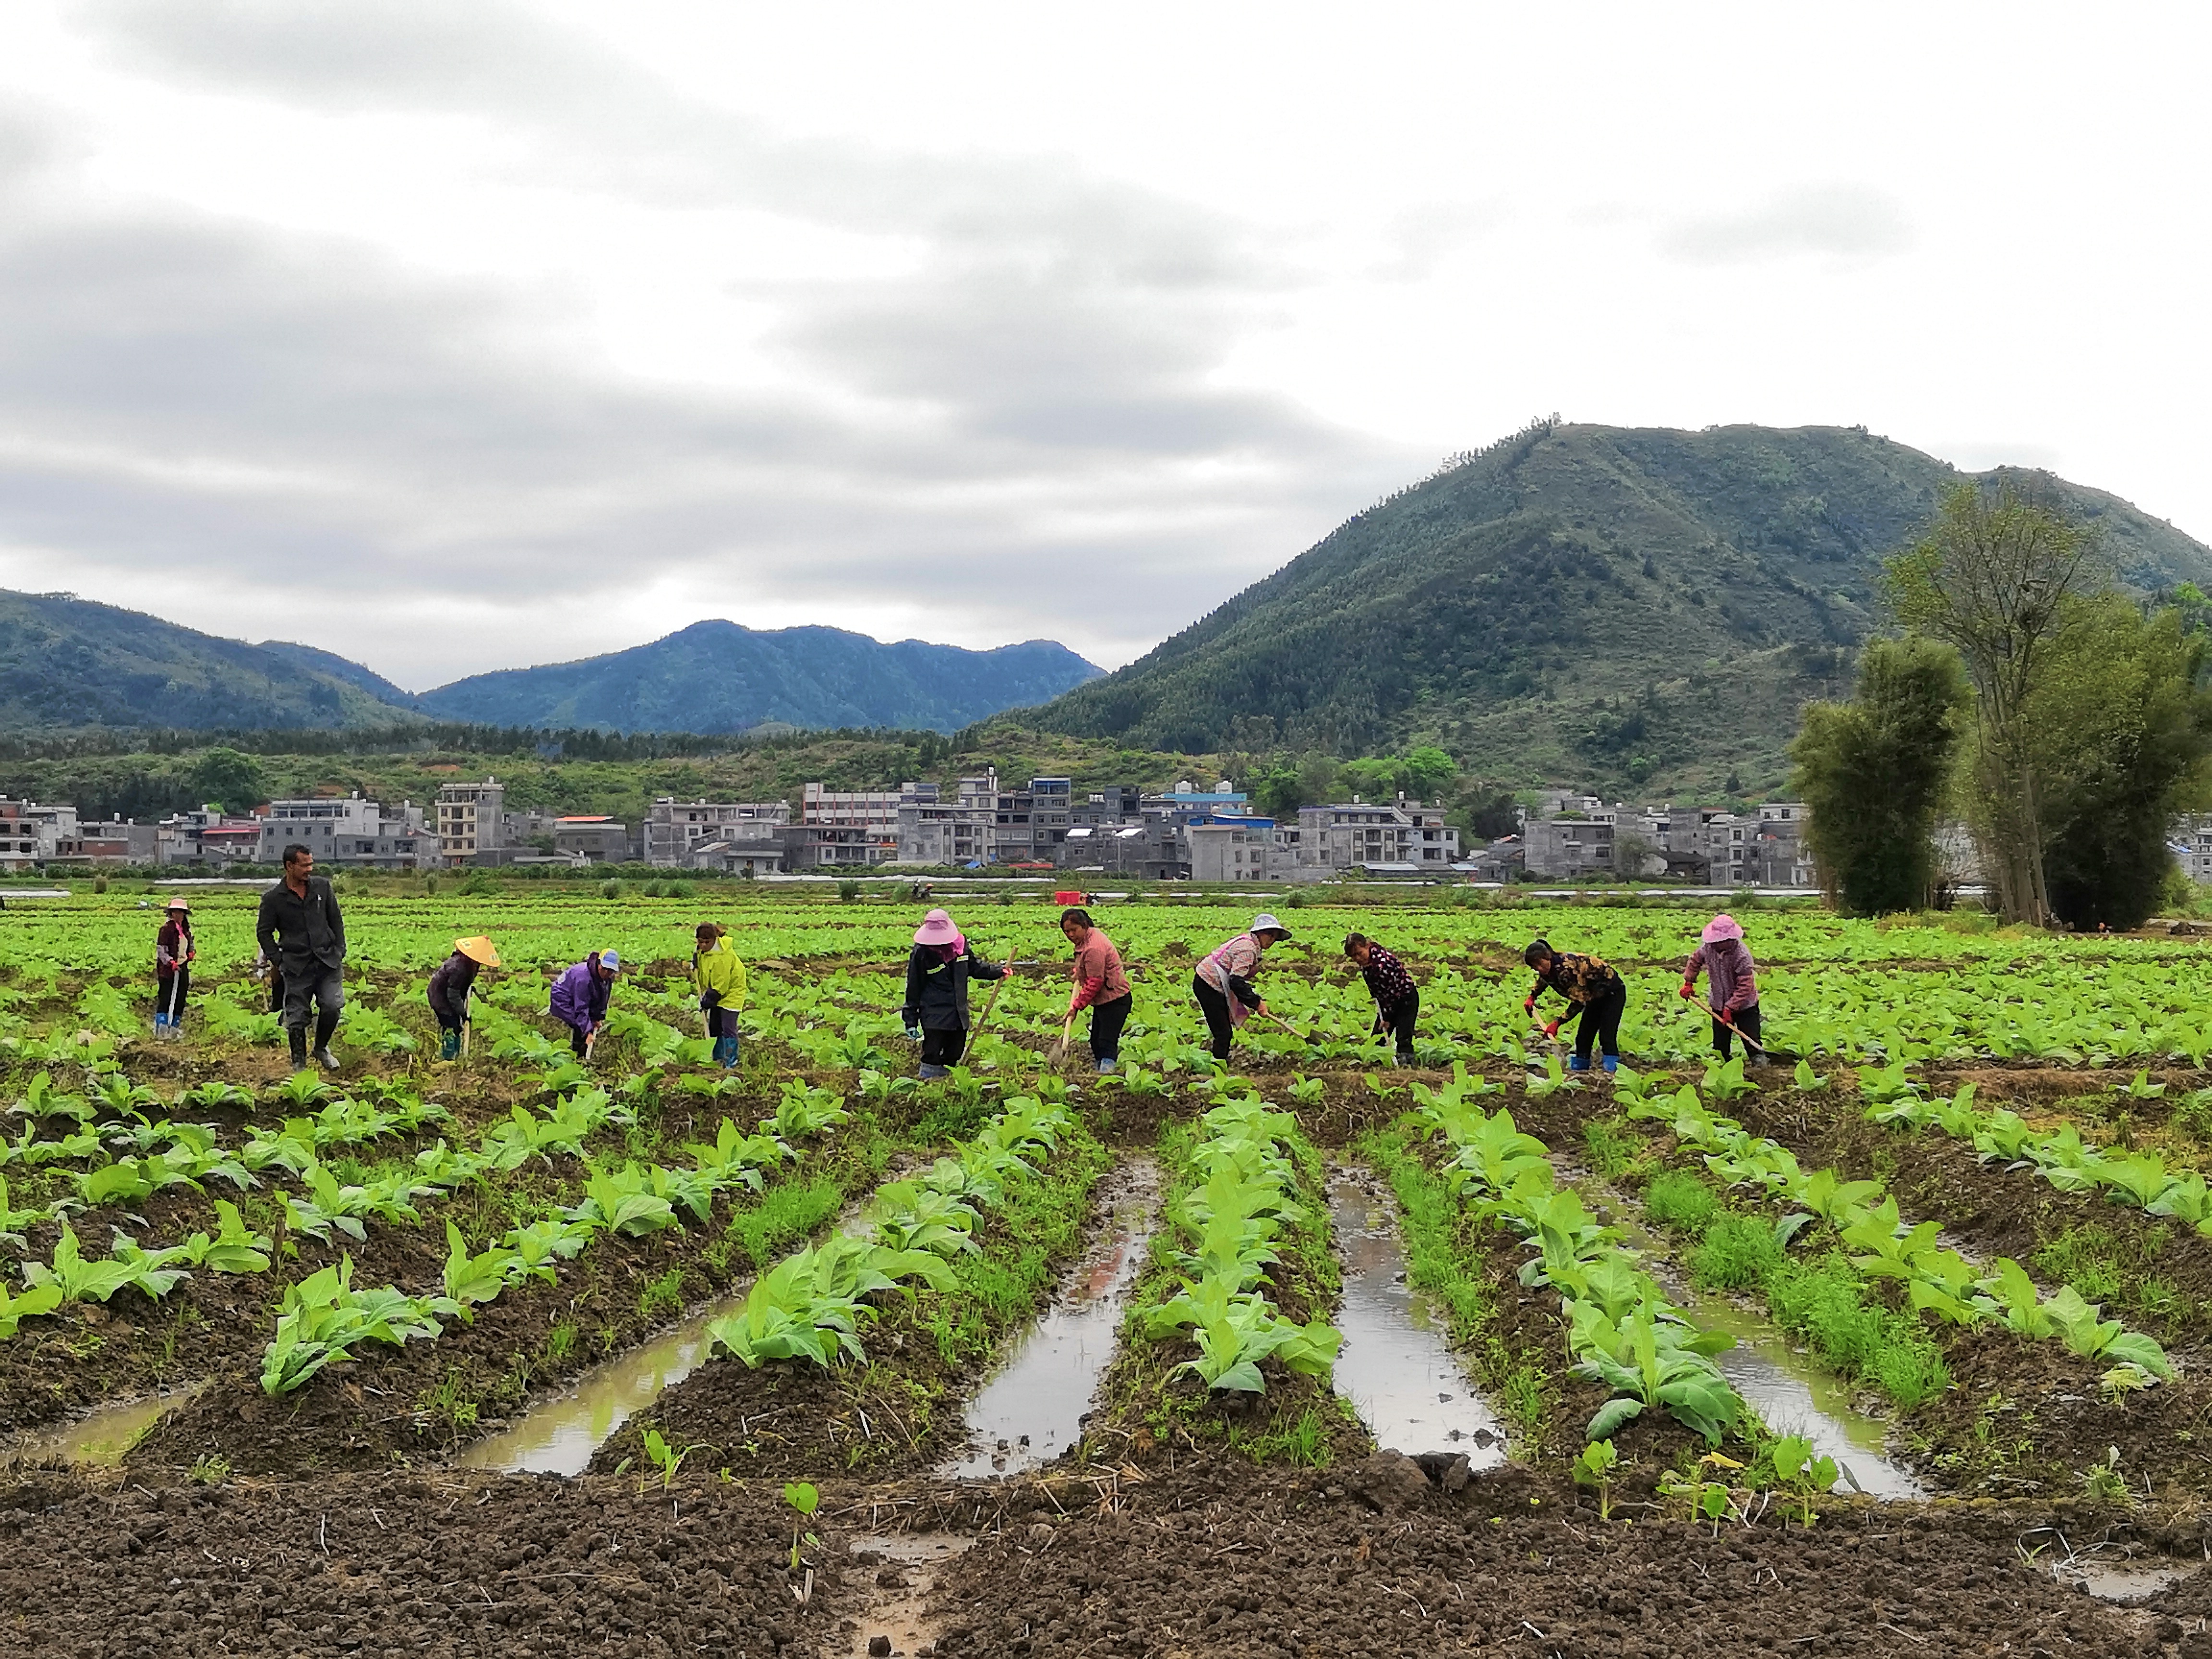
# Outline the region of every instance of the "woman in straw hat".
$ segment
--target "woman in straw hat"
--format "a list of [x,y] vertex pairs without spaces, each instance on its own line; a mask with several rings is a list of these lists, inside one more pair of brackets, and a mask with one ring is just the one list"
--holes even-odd
[[477,977],[481,969],[500,967],[500,958],[491,939],[481,935],[456,939],[453,951],[430,978],[428,994],[431,1010],[441,1027],[441,1057],[447,1061],[458,1058],[462,1051],[463,1031],[469,1020],[469,1000]]
[[964,1053],[969,1025],[969,987],[971,980],[999,981],[1006,970],[978,957],[945,909],[933,908],[915,933],[908,965],[906,998],[901,1014],[908,1036],[921,1042],[919,1075],[924,1079],[943,1078]]
[[190,965],[196,957],[188,901],[180,896],[170,899],[156,941],[157,993],[154,1023],[157,1034],[181,1032],[181,1018],[189,993]]

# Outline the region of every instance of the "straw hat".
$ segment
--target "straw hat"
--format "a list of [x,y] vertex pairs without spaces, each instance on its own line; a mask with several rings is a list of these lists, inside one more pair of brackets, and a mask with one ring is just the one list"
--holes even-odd
[[1743,930],[1730,915],[1724,913],[1717,915],[1705,926],[1701,933],[1702,943],[1711,944],[1725,940],[1741,940],[1743,937]]
[[455,939],[454,949],[470,959],[483,966],[496,968],[501,963],[495,945],[489,938],[481,935]]
[[165,908],[170,911],[183,911],[189,912],[190,907],[187,900],[181,896],[170,898]]

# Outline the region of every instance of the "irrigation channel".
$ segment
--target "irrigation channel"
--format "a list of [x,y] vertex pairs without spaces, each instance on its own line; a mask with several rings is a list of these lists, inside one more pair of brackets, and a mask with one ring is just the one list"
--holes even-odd
[[1160,1188],[1158,1166],[1146,1156],[1124,1159],[1102,1183],[1095,1207],[1102,1219],[1091,1245],[1072,1269],[1049,1307],[1010,1347],[998,1370],[965,1407],[968,1449],[939,1472],[960,1479],[1024,1473],[1054,1462],[1076,1442],[1101,1376],[1112,1358],[1128,1294],[1141,1270],[1159,1218]]
[[100,1407],[64,1425],[22,1436],[10,1452],[14,1459],[29,1467],[55,1462],[91,1468],[114,1468],[164,1416],[191,1401],[208,1385],[204,1382],[184,1388]]
[[1333,1231],[1343,1270],[1341,1305],[1335,1322],[1344,1339],[1334,1370],[1334,1391],[1352,1404],[1379,1446],[1407,1453],[1448,1451],[1464,1453],[1474,1470],[1504,1463],[1508,1452],[1500,1421],[1474,1392],[1446,1346],[1444,1324],[1427,1295],[1411,1286],[1390,1198],[1372,1175],[1339,1166],[1332,1171],[1328,1191]]
[[1773,1433],[1801,1435],[1811,1442],[1817,1454],[1833,1457],[1849,1485],[1868,1496],[1887,1499],[1917,1498],[1928,1494],[1913,1475],[1887,1455],[1888,1429],[1879,1420],[1856,1409],[1846,1384],[1803,1356],[1784,1331],[1761,1315],[1724,1296],[1700,1293],[1676,1270],[1666,1243],[1643,1225],[1636,1203],[1568,1158],[1553,1158],[1561,1186],[1574,1185],[1588,1197],[1603,1221],[1617,1229],[1697,1327],[1723,1330],[1735,1339],[1735,1346],[1713,1357],[1717,1368]]

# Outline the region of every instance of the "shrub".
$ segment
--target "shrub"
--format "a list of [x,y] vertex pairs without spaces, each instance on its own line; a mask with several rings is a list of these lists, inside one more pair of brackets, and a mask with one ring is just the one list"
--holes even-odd
[[836,887],[840,902],[849,903],[857,901],[860,893],[860,884],[857,880],[848,878],[839,880]]
[[600,897],[610,899],[620,898],[623,891],[623,884],[618,879],[609,879],[601,884],[599,890]]
[[1713,1217],[1687,1263],[1692,1282],[1703,1288],[1743,1290],[1762,1285],[1785,1259],[1785,1251],[1773,1226],[1761,1218],[1723,1212]]

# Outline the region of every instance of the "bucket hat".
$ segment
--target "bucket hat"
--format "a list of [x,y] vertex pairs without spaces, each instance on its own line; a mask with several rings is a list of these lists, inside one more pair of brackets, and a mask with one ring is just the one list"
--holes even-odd
[[1272,930],[1287,938],[1291,936],[1291,931],[1280,921],[1273,913],[1261,913],[1255,919],[1249,931],[1254,934]]
[[471,936],[455,939],[454,947],[458,952],[483,966],[496,968],[501,965],[501,960],[493,942],[485,936]]
[[958,944],[963,937],[946,910],[940,908],[931,908],[913,937],[916,945],[936,946]]
[[1723,913],[1713,918],[1704,928],[1701,934],[1702,943],[1711,944],[1725,940],[1741,940],[1744,931],[1730,915]]
[[190,907],[188,901],[180,896],[170,898],[165,908],[170,911],[180,910],[189,912]]

